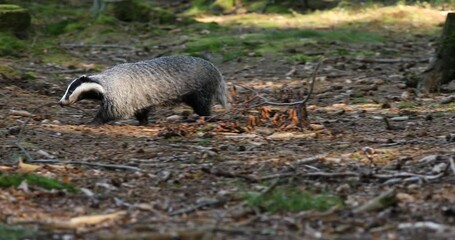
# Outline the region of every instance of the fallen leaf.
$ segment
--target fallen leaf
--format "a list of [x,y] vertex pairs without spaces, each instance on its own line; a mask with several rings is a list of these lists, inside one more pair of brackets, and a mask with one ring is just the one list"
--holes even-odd
[[18,169],[20,172],[27,173],[32,172],[42,167],[38,165],[29,164],[25,163],[21,160],[20,160],[18,165]]
[[50,226],[48,227],[67,229],[75,229],[89,225],[96,225],[102,223],[106,221],[112,221],[120,219],[126,216],[127,212],[125,211],[124,211],[113,212],[115,213],[96,215],[86,216],[74,217],[67,221],[54,221],[46,223],[45,225]]

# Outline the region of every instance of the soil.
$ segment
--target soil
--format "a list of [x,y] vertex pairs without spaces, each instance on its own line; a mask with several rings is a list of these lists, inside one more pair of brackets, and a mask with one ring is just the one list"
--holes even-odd
[[[230,87],[233,101],[229,110],[213,107],[215,119],[199,119],[191,114],[191,109],[185,106],[163,107],[151,114],[149,126],[138,126],[134,118],[100,126],[88,125],[98,109],[97,103],[86,101],[76,104],[74,108],[62,108],[56,104],[64,91],[68,82],[82,73],[73,72],[47,65],[32,65],[37,70],[37,80],[0,79],[0,126],[1,136],[0,155],[5,166],[16,166],[20,150],[15,142],[20,138],[21,144],[34,160],[52,160],[48,163],[28,162],[41,167],[34,172],[73,184],[82,190],[76,193],[38,189],[21,190],[13,187],[0,191],[0,217],[9,223],[40,227],[36,236],[57,239],[347,239],[447,239],[455,237],[454,224],[455,179],[450,163],[455,151],[455,146],[450,134],[455,134],[455,105],[439,103],[450,92],[424,96],[415,94],[415,89],[407,87],[405,81],[409,74],[423,71],[431,54],[428,43],[434,40],[421,35],[401,38],[391,38],[382,44],[363,44],[329,43],[291,51],[309,53],[330,51],[338,48],[370,50],[387,49],[393,53],[387,56],[358,58],[350,56],[326,58],[317,76],[315,90],[307,105],[308,116],[301,129],[296,124],[295,112],[289,107],[271,106],[253,107],[262,101],[254,95],[259,94],[271,101],[290,102],[299,100],[306,94],[316,62],[295,63],[273,56],[243,57],[237,61],[217,63]],[[346,206],[325,211],[270,212],[244,204],[244,192],[263,192],[275,184],[296,186],[303,190],[340,196]],[[129,62],[146,58],[133,50],[93,48],[68,49],[89,62],[109,66],[119,63],[108,56],[120,55]],[[78,217],[121,212],[121,216],[101,223],[65,228],[54,224]],[[357,208],[390,189],[394,190],[394,203],[358,213]],[[16,59],[8,63],[11,67],[30,66],[28,60]],[[10,110],[23,110],[34,114],[24,129],[20,127],[29,118]],[[59,76],[62,80],[58,82],[46,81],[50,74]],[[405,225],[416,222],[433,222],[441,225]],[[113,164],[106,167],[91,166],[83,163]],[[412,172],[407,178],[397,175]],[[330,176],[311,173],[340,174]],[[385,125],[384,116],[391,125]]]

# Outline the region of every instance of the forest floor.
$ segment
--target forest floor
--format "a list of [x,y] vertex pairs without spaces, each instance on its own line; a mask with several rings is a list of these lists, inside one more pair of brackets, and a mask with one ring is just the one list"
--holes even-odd
[[[34,73],[34,80],[0,75],[0,155],[2,176],[11,176],[17,172],[31,172],[70,184],[78,190],[47,190],[29,180],[17,187],[4,188],[0,194],[0,239],[12,239],[27,236],[38,239],[442,239],[455,238],[455,158],[455,103],[449,100],[455,88],[446,85],[444,93],[425,95],[417,94],[411,80],[426,68],[445,15],[435,10],[418,9],[431,12],[432,21],[388,22],[384,18],[369,20],[367,27],[361,25],[366,18],[353,19],[348,25],[359,23],[358,31],[333,25],[328,15],[310,16],[307,20],[253,15],[200,18],[199,21],[215,21],[227,28],[215,29],[187,26],[173,28],[168,36],[145,36],[152,38],[151,48],[137,47],[138,38],[123,38],[117,42],[91,42],[81,47],[68,36],[60,38],[58,48],[77,60],[78,64],[60,64],[38,61],[34,55],[0,59],[3,65],[16,69],[21,75]],[[164,107],[151,114],[149,126],[137,126],[133,119],[97,126],[87,125],[98,109],[95,102],[80,102],[73,108],[62,108],[55,104],[63,94],[69,81],[82,74],[93,72],[126,61],[135,61],[161,55],[176,54],[192,46],[191,52],[212,60],[220,69],[229,85],[232,101],[230,110],[213,107],[216,122],[206,118],[191,122],[191,109],[185,106]],[[257,94],[276,102],[293,102],[305,97],[320,55],[326,57],[317,74],[315,90],[307,105],[308,116],[301,129],[296,124],[296,114],[291,107],[269,106],[253,107],[263,100]],[[224,44],[216,51],[193,44],[210,41],[212,36]],[[416,8],[393,10],[390,15],[405,20]],[[313,18],[317,23],[317,16],[322,24],[312,27],[312,33],[302,29]],[[262,19],[281,26],[258,27]],[[238,44],[243,46],[238,56],[228,55],[237,51]],[[190,28],[196,35],[188,35],[185,28]],[[34,160],[27,160],[25,152]]]

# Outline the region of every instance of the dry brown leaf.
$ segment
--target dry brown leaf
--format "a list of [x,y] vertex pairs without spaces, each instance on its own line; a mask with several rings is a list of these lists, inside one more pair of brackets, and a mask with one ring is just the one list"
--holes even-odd
[[289,118],[295,126],[299,125],[299,118],[296,110],[292,108],[293,109],[289,109]]
[[42,167],[38,165],[36,165],[24,163],[22,159],[19,162],[18,166],[18,170],[21,172],[26,173],[32,172]]
[[324,128],[324,126],[319,124],[310,124],[309,127],[313,130],[317,131],[319,130],[323,130]]
[[271,108],[267,106],[263,106],[265,107],[262,107],[260,111],[261,111],[261,114],[262,118],[268,119],[270,118]]
[[95,225],[108,221],[113,221],[118,220],[126,216],[127,212],[125,211],[124,211],[113,212],[115,213],[96,215],[86,216],[74,217],[67,221],[54,221],[46,223],[46,225],[53,228],[74,229],[75,229],[90,225]]
[[254,129],[255,126],[257,126],[258,122],[257,116],[256,118],[254,115],[248,115],[247,123],[247,127],[250,128]]

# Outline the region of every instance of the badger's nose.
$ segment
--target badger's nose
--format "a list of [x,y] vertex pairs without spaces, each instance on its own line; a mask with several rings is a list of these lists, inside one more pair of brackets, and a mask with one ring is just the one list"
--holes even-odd
[[61,101],[58,102],[61,107],[65,106],[64,105],[63,101],[59,100]]

